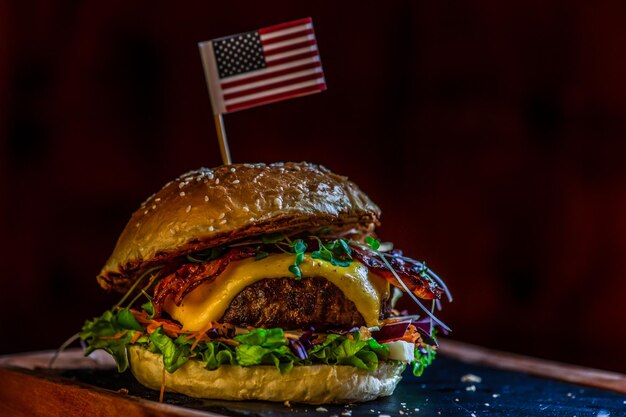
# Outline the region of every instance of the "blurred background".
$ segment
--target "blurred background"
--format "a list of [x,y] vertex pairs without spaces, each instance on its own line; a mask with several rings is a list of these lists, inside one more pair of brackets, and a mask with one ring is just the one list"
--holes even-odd
[[518,6],[505,2],[398,1],[384,8],[380,2],[166,2],[123,2],[32,1],[0,3],[0,167],[1,283],[0,354],[57,347],[88,319],[110,307],[120,296],[100,291],[95,279],[134,209],[167,181],[191,169],[221,164],[197,42],[308,16],[313,17],[328,86],[324,93],[225,115],[234,162],[313,161],[354,179],[384,211],[379,235],[417,259],[424,260],[447,281],[456,298],[440,315],[454,330],[450,338],[560,361],[626,372],[623,353],[626,340],[626,94],[626,2],[530,1]]

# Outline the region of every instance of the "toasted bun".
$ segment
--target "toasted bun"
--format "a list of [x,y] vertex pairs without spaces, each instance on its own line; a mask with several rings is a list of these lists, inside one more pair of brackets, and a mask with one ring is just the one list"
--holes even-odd
[[[207,370],[200,361],[190,360],[172,374],[165,372],[165,382],[166,390],[198,398],[233,400],[259,400],[315,404],[338,403],[347,403],[372,400],[376,398],[391,395],[401,378],[405,365],[396,363],[381,363],[376,371],[370,372],[350,366],[328,365],[297,366],[287,373],[281,374],[275,367],[267,366],[244,367],[231,365],[224,365],[215,370]],[[156,391],[161,388],[163,372],[162,356],[137,346],[131,346],[129,355],[131,371],[140,383]]]
[[357,186],[345,177],[334,174],[324,167],[308,163],[280,163],[271,165],[257,164],[236,164],[210,169],[204,168],[187,173],[169,183],[143,203],[133,215],[120,237],[112,254],[98,277],[99,284],[107,289],[125,290],[136,277],[151,266],[168,257],[186,254],[251,236],[287,230],[297,230],[330,226],[343,230],[356,229],[370,232],[378,222],[380,210]]

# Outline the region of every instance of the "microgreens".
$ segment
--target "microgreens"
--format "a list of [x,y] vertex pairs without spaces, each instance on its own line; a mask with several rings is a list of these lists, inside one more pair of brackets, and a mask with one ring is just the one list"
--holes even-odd
[[302,274],[299,266],[302,262],[304,258],[304,254],[307,248],[307,244],[301,239],[297,239],[292,242],[289,242],[289,247],[292,252],[296,254],[293,264],[289,266],[289,271],[298,279],[302,279]]
[[329,262],[334,266],[346,267],[350,265],[352,258],[351,254],[352,252],[347,242],[342,239],[337,239],[325,245],[322,242],[319,238],[315,237],[318,242],[319,248],[318,250],[312,252],[311,256],[315,259],[320,259]]
[[223,255],[227,248],[223,246],[211,248],[196,253],[187,255],[187,260],[191,262],[200,263],[214,260],[218,258]]

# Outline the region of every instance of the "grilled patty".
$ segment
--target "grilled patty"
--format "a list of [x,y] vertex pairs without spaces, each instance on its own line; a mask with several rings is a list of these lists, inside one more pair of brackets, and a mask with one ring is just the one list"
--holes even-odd
[[[327,279],[319,277],[305,277],[299,280],[285,277],[261,280],[247,287],[236,296],[220,321],[240,325],[245,325],[257,327],[280,327],[286,329],[306,329],[313,327],[317,330],[346,328],[365,325],[363,318],[352,301],[346,298],[341,290]],[[388,316],[390,311],[387,299],[381,305],[381,318]]]

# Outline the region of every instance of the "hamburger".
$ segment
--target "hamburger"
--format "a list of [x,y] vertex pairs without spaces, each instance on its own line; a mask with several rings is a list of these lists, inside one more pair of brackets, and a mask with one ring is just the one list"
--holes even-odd
[[[193,397],[217,399],[286,401],[315,404],[365,401],[392,394],[407,364],[417,376],[432,362],[437,350],[435,327],[447,328],[432,313],[447,290],[444,284],[425,264],[404,256],[401,252],[378,240],[374,228],[379,225],[380,209],[355,184],[321,166],[308,163],[279,163],[275,164],[238,164],[191,171],[166,184],[161,190],[147,199],[130,219],[97,279],[102,288],[124,294],[120,301],[101,316],[87,321],[79,333],[88,354],[100,348],[112,355],[120,372],[129,369],[140,383],[154,390],[178,392]],[[393,308],[399,294],[408,294],[421,309],[421,316],[403,316]]]

